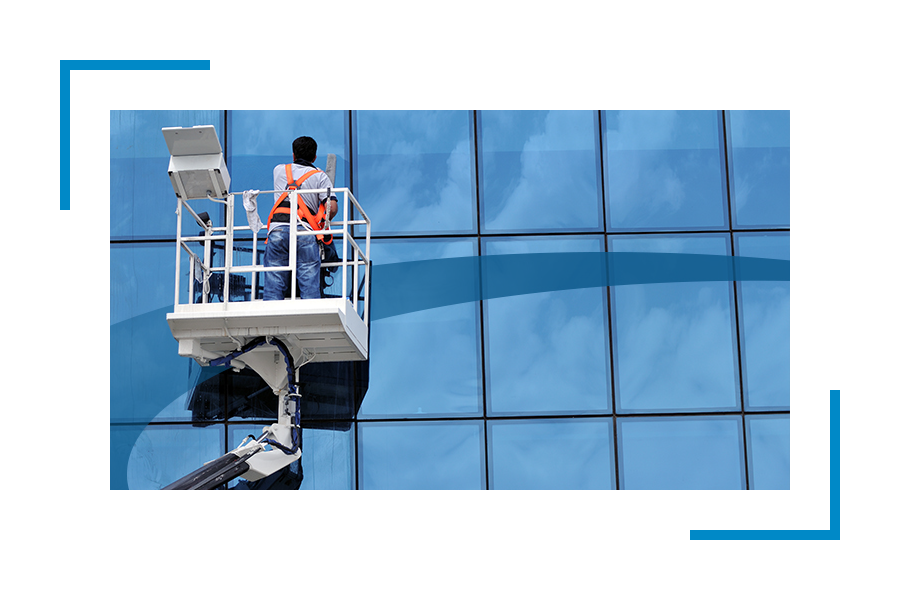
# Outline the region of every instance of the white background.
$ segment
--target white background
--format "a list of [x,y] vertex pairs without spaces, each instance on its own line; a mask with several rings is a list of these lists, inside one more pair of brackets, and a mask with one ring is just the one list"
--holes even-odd
[[[54,9],[34,3],[11,14],[3,44],[2,182],[5,188],[6,284],[4,370],[4,590],[44,597],[68,592],[132,598],[237,595],[341,597],[650,597],[686,593],[694,597],[881,596],[894,587],[896,516],[896,392],[888,385],[897,359],[893,252],[899,194],[892,185],[897,165],[896,36],[880,3],[855,2],[852,10],[800,9],[805,3],[761,2],[750,4],[632,2],[625,8],[572,2],[488,4],[462,1],[444,5],[400,2],[293,4],[276,2],[190,8],[181,1],[134,5],[98,2]],[[321,492],[306,494],[169,494],[109,491],[109,111],[116,109],[787,109],[791,110],[791,492]],[[842,541],[689,541],[690,529],[827,529],[829,525],[829,390],[842,390]],[[210,59],[211,71],[73,72],[71,79],[71,211],[59,211],[59,59]]]

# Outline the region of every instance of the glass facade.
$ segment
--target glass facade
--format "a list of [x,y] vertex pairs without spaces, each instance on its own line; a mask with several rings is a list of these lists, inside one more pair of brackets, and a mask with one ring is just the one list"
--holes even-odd
[[[326,154],[337,155],[336,187],[349,187],[372,220],[373,281],[378,281],[378,266],[432,259],[511,255],[622,252],[676,253],[790,259],[790,116],[788,111],[111,111],[110,316],[111,327],[110,486],[114,489],[159,489],[226,452],[274,420],[276,397],[255,373],[205,367],[179,355],[164,315],[172,310],[175,284],[188,295],[187,264],[175,282],[175,198],[167,174],[168,153],[160,127],[215,124],[235,190],[271,190],[273,167],[289,160],[293,138],[308,134],[319,142],[317,166],[324,169]],[[485,299],[372,320],[366,395],[356,413],[322,410],[306,414],[301,464],[281,482],[292,489],[790,489],[790,283],[761,281],[711,281],[585,287]],[[225,223],[223,205],[197,200],[218,226]],[[237,243],[236,263],[249,264],[252,250],[247,240]],[[231,286],[232,299],[250,300],[249,282]],[[260,214],[265,220],[273,198],[260,196]],[[236,202],[235,225],[246,225],[245,211]]]

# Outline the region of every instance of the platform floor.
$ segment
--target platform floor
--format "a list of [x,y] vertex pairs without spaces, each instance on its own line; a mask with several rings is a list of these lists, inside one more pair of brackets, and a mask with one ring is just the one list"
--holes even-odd
[[260,301],[178,305],[166,317],[174,338],[179,341],[179,354],[200,360],[223,356],[237,349],[236,339],[242,344],[258,336],[277,336],[286,343],[296,357],[303,351],[314,356],[313,362],[364,360],[368,358],[368,336],[366,326],[349,301],[341,298],[333,298],[304,300]]

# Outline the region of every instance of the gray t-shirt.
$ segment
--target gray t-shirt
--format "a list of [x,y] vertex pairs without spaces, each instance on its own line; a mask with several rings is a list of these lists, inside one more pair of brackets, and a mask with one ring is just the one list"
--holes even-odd
[[[323,170],[312,175],[301,184],[300,189],[321,189],[334,188],[332,183]],[[312,214],[316,214],[319,209],[320,202],[327,200],[327,193],[323,191],[319,193],[301,193],[300,195]],[[281,164],[275,167],[273,171],[274,185],[273,190],[286,190],[288,181],[285,166]],[[315,168],[292,163],[291,171],[294,181],[298,180],[309,171]],[[290,224],[282,222],[271,222],[271,229]]]

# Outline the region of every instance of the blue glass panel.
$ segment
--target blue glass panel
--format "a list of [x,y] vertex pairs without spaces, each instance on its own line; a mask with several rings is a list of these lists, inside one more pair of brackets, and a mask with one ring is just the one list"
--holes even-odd
[[168,176],[169,152],[161,131],[162,127],[188,127],[198,125],[215,125],[220,143],[224,146],[224,111],[117,111],[110,111],[110,235],[112,240],[163,238],[175,239],[176,231],[175,211],[177,200]]
[[589,231],[602,229],[602,213],[600,209],[599,144],[599,125],[597,111],[486,111],[479,113],[483,222],[485,231],[522,231],[547,230]]
[[671,417],[664,418],[648,417],[619,418],[617,422],[618,429],[620,489],[745,489],[741,416],[691,418]]
[[731,165],[733,213],[735,227],[756,227],[789,226],[790,220],[790,111],[728,111],[729,127],[729,153]]
[[[733,292],[732,282],[686,282],[679,283],[616,286],[611,289],[614,341],[614,362],[616,381],[616,407],[618,412],[668,412],[740,409]],[[678,236],[610,236],[610,250],[620,252],[652,252],[730,255],[728,234],[699,234]]]
[[605,125],[604,152],[606,157],[608,230],[654,229],[662,230],[727,228],[725,195],[724,158],[721,140],[721,113],[717,111],[605,111],[604,116]]
[[355,165],[356,196],[373,223],[372,230],[375,235],[414,233],[473,233],[475,229],[475,181],[473,127],[471,113],[467,111],[360,111],[354,113]]
[[[790,282],[741,281],[738,285],[741,321],[741,335],[745,408],[750,409],[786,408],[790,406]],[[741,256],[790,260],[790,238],[788,233],[745,233],[735,235],[736,254]]]
[[[223,455],[226,451],[224,447],[225,437],[223,424],[200,427],[185,425],[114,426],[110,427],[111,461],[112,472],[111,489],[130,489],[135,490],[160,489],[202,467],[204,463]],[[119,477],[120,466],[125,466],[123,477]]]
[[[479,303],[471,302],[375,320],[370,323],[370,388],[359,412],[360,419],[387,416],[419,417],[448,415],[473,416],[482,414]],[[377,279],[378,265],[410,261],[471,256],[477,255],[474,239],[454,240],[380,240],[372,242],[373,273]]]
[[[325,429],[302,429],[302,451],[300,460],[303,474],[301,490],[321,489],[332,490],[347,490],[355,488],[354,462],[354,432],[352,427],[345,431]],[[258,438],[262,432],[263,425],[240,424],[228,426],[228,449],[232,450],[240,444],[244,437],[251,434]]]
[[[193,360],[178,355],[178,346],[166,322],[166,313],[173,311],[175,243],[112,244],[110,254],[110,309],[111,313],[110,350],[110,422],[148,422],[152,420],[191,420],[195,414],[192,393],[196,384],[223,370],[219,368],[200,368]],[[182,299],[187,297],[187,265],[182,264]]]
[[489,471],[491,489],[615,489],[615,477],[613,464],[612,419],[582,419],[510,420],[488,421],[488,430],[490,454]]
[[361,489],[415,489],[436,490],[459,489],[485,489],[484,428],[481,421],[449,422],[359,423]]
[[748,457],[750,489],[774,489],[785,490],[790,489],[790,415],[747,415],[746,420],[748,443]]
[[[609,347],[605,287],[550,292],[492,299],[485,302],[485,319],[489,415],[599,413],[611,411],[609,387]],[[484,241],[484,255],[567,252],[603,252],[603,239],[598,236],[572,238],[555,236],[551,238],[503,238]]]
[[[232,178],[232,191],[240,192],[251,189],[266,191],[273,189],[273,171],[275,167],[292,161],[292,141],[298,137],[311,136],[317,143],[317,154],[316,167],[324,171],[328,154],[336,154],[335,187],[349,187],[349,153],[348,113],[344,111],[297,111],[274,110],[270,111],[228,111],[229,148],[228,163]],[[261,220],[266,223],[275,199],[273,194],[258,196],[258,211]],[[247,226],[246,212],[243,208],[241,197],[236,197],[235,226]]]

